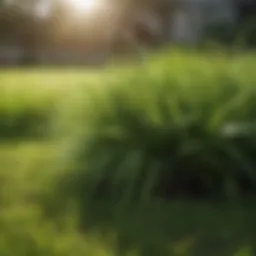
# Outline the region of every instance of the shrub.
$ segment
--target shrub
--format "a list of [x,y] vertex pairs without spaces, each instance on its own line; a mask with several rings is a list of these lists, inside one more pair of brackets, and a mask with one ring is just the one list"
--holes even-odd
[[204,40],[211,41],[218,43],[219,43],[222,45],[229,45],[234,43],[236,35],[236,32],[233,24],[226,23],[220,22],[222,23],[215,23],[210,25],[205,28],[204,36]]
[[220,44],[222,47],[225,46],[230,47],[230,46],[242,48],[251,48],[255,47],[256,43],[255,30],[256,32],[256,19],[254,18],[250,18],[240,24],[233,25],[228,23],[215,23],[211,25],[206,27],[205,30],[203,38],[203,43],[208,42]]
[[255,17],[253,17],[248,19],[244,22],[244,23],[240,25],[239,32],[239,36],[238,40],[242,41],[243,45],[247,46],[248,47],[254,48],[256,45],[256,21]]

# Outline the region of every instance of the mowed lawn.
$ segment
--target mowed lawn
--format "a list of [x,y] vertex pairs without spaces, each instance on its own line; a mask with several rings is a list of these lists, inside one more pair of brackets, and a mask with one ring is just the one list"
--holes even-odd
[[[122,255],[141,256],[188,256],[192,255],[199,256],[211,255],[230,256],[250,256],[255,255],[256,235],[256,208],[253,202],[232,202],[184,201],[180,200],[168,201],[161,200],[125,210],[113,221],[115,214],[111,210],[111,202],[95,202],[94,214],[88,215],[88,230],[82,231],[77,220],[76,206],[72,206],[56,219],[45,215],[45,203],[51,195],[56,208],[59,203],[54,191],[54,180],[58,176],[57,171],[58,158],[62,149],[62,144],[57,138],[59,122],[55,127],[54,121],[58,119],[59,108],[66,107],[68,112],[77,104],[76,100],[79,96],[79,90],[83,91],[87,88],[100,90],[116,77],[127,75],[127,71],[114,69],[96,70],[90,70],[81,68],[73,69],[47,68],[49,69],[0,70],[0,117],[5,121],[0,121],[0,126],[3,132],[9,116],[15,117],[34,108],[39,111],[50,105],[51,123],[48,136],[42,137],[21,137],[17,138],[1,136],[0,149],[0,256],[18,255],[23,256],[53,256],[118,256]],[[183,63],[176,61],[177,65],[172,68],[172,72],[179,71]],[[233,71],[241,72],[236,65]],[[6,119],[6,109],[9,115]]]

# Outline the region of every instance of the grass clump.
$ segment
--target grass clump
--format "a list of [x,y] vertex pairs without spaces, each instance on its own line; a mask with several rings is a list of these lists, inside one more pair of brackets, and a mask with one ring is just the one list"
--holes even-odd
[[[76,145],[75,161],[78,166],[72,173],[76,189],[81,188],[82,198],[106,197],[129,201],[148,200],[157,197],[168,199],[180,197],[199,198],[234,197],[248,193],[254,193],[255,181],[255,161],[253,156],[255,152],[255,87],[256,77],[252,71],[252,62],[245,59],[238,58],[232,61],[218,58],[207,59],[202,56],[175,56],[171,59],[164,57],[137,69],[134,73],[115,80],[97,92],[89,93],[84,99],[84,111],[80,111],[78,121],[73,123],[80,129]],[[245,66],[241,70],[242,62]]]

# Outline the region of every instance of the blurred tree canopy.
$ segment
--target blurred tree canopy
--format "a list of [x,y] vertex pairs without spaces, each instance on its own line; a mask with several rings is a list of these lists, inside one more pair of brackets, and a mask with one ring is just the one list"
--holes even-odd
[[7,0],[0,0],[0,44],[7,45],[13,45],[19,47],[23,52],[23,58],[21,59],[21,63],[33,63],[36,61],[34,53],[39,46],[45,45],[49,37],[47,28],[49,21],[48,19],[40,19],[36,14],[36,5],[41,0],[24,0],[20,1],[14,0],[8,3]]
[[28,34],[34,35],[36,24],[35,19],[34,21],[33,13],[27,11],[26,5],[21,8],[21,5],[16,5],[15,3],[9,4],[2,3],[1,5],[0,12],[0,35],[1,41],[14,41],[12,40],[18,41],[22,40],[23,35]]

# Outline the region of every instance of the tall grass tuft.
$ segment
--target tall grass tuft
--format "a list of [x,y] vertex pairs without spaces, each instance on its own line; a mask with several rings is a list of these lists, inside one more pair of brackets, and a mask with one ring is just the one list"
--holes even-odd
[[248,58],[238,57],[231,61],[219,56],[206,59],[203,55],[198,56],[188,53],[187,56],[178,55],[157,57],[151,62],[134,70],[134,73],[117,78],[99,89],[86,92],[86,97],[82,97],[83,103],[75,114],[77,119],[72,121],[77,133],[76,139],[72,139],[73,146],[67,151],[76,164],[67,180],[81,197],[83,201],[99,199],[110,199],[120,203],[133,202],[143,202],[160,197],[166,199],[181,197],[190,198],[227,198],[255,192],[256,177],[255,173],[256,163],[253,157],[255,153],[256,89],[256,76],[253,71],[253,61]]

